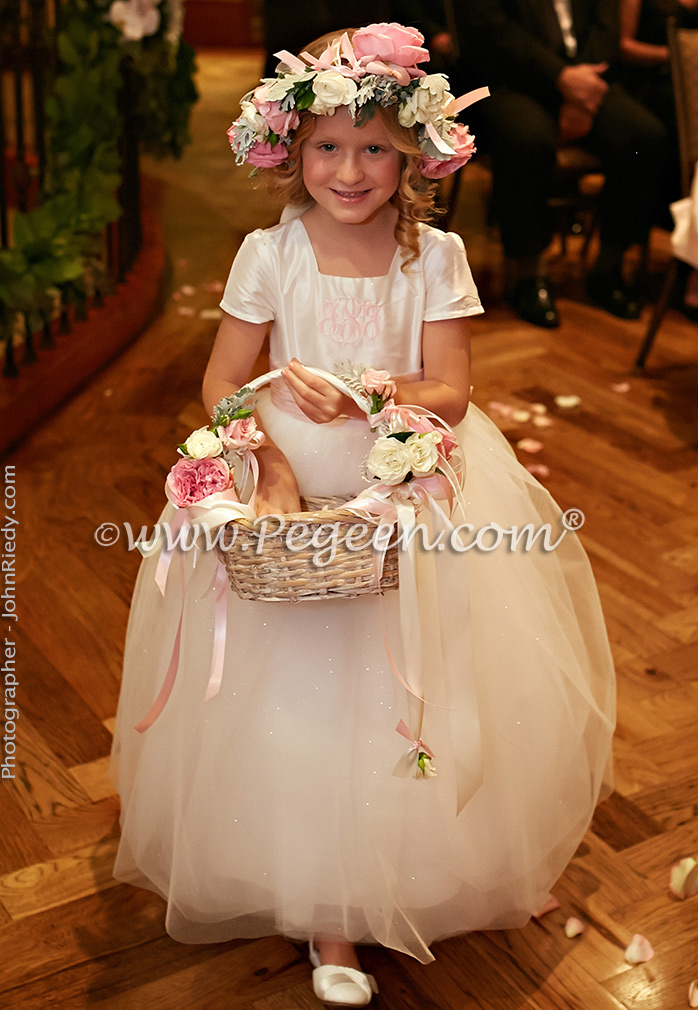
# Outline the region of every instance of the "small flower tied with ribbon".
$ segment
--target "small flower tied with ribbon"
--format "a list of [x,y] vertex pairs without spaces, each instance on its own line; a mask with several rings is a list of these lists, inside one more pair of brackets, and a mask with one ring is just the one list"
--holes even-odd
[[488,88],[481,88],[457,99],[450,93],[448,77],[438,73],[428,75],[419,65],[429,60],[429,51],[423,47],[424,37],[417,29],[392,22],[373,24],[355,31],[350,39],[347,32],[333,39],[318,58],[304,51],[298,57],[285,50],[273,54],[282,61],[277,76],[263,79],[257,87],[242,98],[240,115],[226,132],[238,164],[246,162],[253,166],[252,176],[260,169],[276,167],[287,160],[293,135],[300,123],[300,113],[307,110],[316,115],[333,115],[340,106],[348,109],[357,127],[361,127],[375,115],[378,108],[396,107],[399,123],[406,128],[416,127],[422,157],[418,168],[426,178],[440,178],[461,168],[475,153],[474,139],[466,126],[456,123],[456,116],[471,104],[489,94]]
[[[252,391],[249,387],[244,387],[231,397],[224,398],[215,406],[211,427],[202,427],[191,433],[177,448],[182,458],[171,469],[166,482],[166,489],[169,500],[179,508],[185,508],[198,503],[212,494],[225,491],[229,498],[237,497],[234,486],[235,462],[241,458],[249,467],[250,451],[259,447],[264,442],[264,434],[258,430],[252,414],[255,404],[249,402]],[[244,468],[240,485],[244,484],[248,470]]]

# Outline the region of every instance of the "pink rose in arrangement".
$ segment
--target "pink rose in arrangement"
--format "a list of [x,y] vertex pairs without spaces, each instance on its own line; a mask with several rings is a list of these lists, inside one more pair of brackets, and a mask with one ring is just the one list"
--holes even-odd
[[232,478],[229,466],[219,457],[209,458],[199,459],[181,459],[171,468],[166,481],[166,490],[171,501],[180,509],[196,503],[214,493],[229,490],[232,486]]
[[223,445],[226,450],[251,449],[257,449],[265,440],[264,432],[258,431],[254,417],[250,416],[231,421],[227,426],[217,428],[218,435]]
[[254,97],[253,104],[267,123],[271,131],[280,136],[286,136],[298,127],[300,120],[298,112],[294,109],[285,112],[281,110],[280,103],[266,100],[261,101]]
[[361,374],[361,382],[364,388],[369,394],[374,393],[384,400],[392,398],[395,394],[397,389],[395,382],[390,377],[390,373],[385,370],[380,370],[368,369]]
[[266,168],[278,166],[286,160],[288,156],[288,151],[286,147],[283,143],[278,143],[272,148],[269,142],[256,141],[251,148],[248,155],[247,160],[251,165],[261,168]]
[[421,45],[425,38],[418,30],[395,23],[377,23],[357,30],[352,37],[352,46],[358,59],[366,62],[377,61],[387,64],[394,64],[400,67],[409,68],[429,59],[429,51]]
[[440,160],[423,154],[419,167],[422,174],[428,178],[438,179],[453,173],[467,163],[475,152],[474,138],[468,131],[468,127],[461,124],[456,124],[451,130],[446,140],[454,150],[455,154],[450,159]]

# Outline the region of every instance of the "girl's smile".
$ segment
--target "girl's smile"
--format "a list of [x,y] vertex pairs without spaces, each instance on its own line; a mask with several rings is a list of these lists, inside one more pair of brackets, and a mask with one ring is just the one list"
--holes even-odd
[[376,115],[364,126],[356,128],[347,108],[341,108],[332,116],[318,117],[313,133],[302,145],[303,179],[309,194],[320,208],[335,221],[348,224],[360,224],[370,221],[388,204],[398,187],[403,157],[391,144],[387,130],[380,116]]

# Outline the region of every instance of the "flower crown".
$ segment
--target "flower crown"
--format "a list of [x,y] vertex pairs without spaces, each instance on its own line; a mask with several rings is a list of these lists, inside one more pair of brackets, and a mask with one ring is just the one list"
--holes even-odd
[[398,123],[407,129],[419,124],[420,170],[426,178],[440,178],[454,172],[468,161],[475,151],[474,140],[467,127],[454,122],[458,113],[490,92],[483,87],[457,99],[450,93],[448,78],[442,74],[428,74],[417,65],[430,59],[419,30],[394,23],[379,23],[356,30],[350,40],[347,32],[332,40],[318,59],[303,51],[299,58],[284,50],[273,54],[282,61],[276,77],[266,78],[241,100],[241,114],[227,132],[238,165],[248,161],[256,169],[278,166],[288,159],[288,146],[300,121],[299,113],[307,110],[316,115],[333,115],[338,107],[347,107],[357,127],[364,125],[380,107],[397,106]]

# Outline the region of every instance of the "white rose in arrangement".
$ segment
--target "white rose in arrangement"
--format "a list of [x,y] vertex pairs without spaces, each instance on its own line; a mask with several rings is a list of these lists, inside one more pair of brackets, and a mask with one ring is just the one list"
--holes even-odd
[[188,438],[184,444],[185,449],[188,456],[194,459],[201,459],[215,457],[221,454],[223,447],[221,442],[217,435],[205,427],[203,427],[193,432]]
[[380,436],[375,442],[368,456],[366,464],[368,470],[378,479],[391,486],[401,483],[410,471],[412,466],[411,455],[405,444],[398,439],[386,436]]
[[313,83],[312,88],[316,98],[309,110],[317,115],[331,114],[339,106],[349,105],[355,99],[358,89],[354,80],[344,76],[337,70],[327,70],[318,73]]
[[441,74],[433,74],[421,79],[419,86],[412,93],[406,102],[399,110],[398,117],[400,124],[405,127],[412,127],[418,122],[423,124],[436,121],[442,114],[443,106],[454,97],[448,90],[448,80]]
[[418,762],[415,773],[415,778],[421,778],[428,779],[435,778],[437,774],[433,760],[423,753],[421,753]]
[[437,432],[430,432],[425,434],[414,434],[409,437],[404,444],[409,454],[410,462],[410,468],[414,474],[425,475],[431,473],[436,468],[439,458],[437,447],[443,437]]
[[265,96],[268,101],[280,101],[286,97],[294,88],[296,84],[308,79],[312,76],[310,72],[299,74],[286,74],[282,77],[277,78],[269,85],[269,89]]
[[237,121],[242,120],[249,125],[256,135],[263,136],[267,136],[269,132],[269,128],[266,121],[252,102],[246,101],[241,102],[241,115]]

